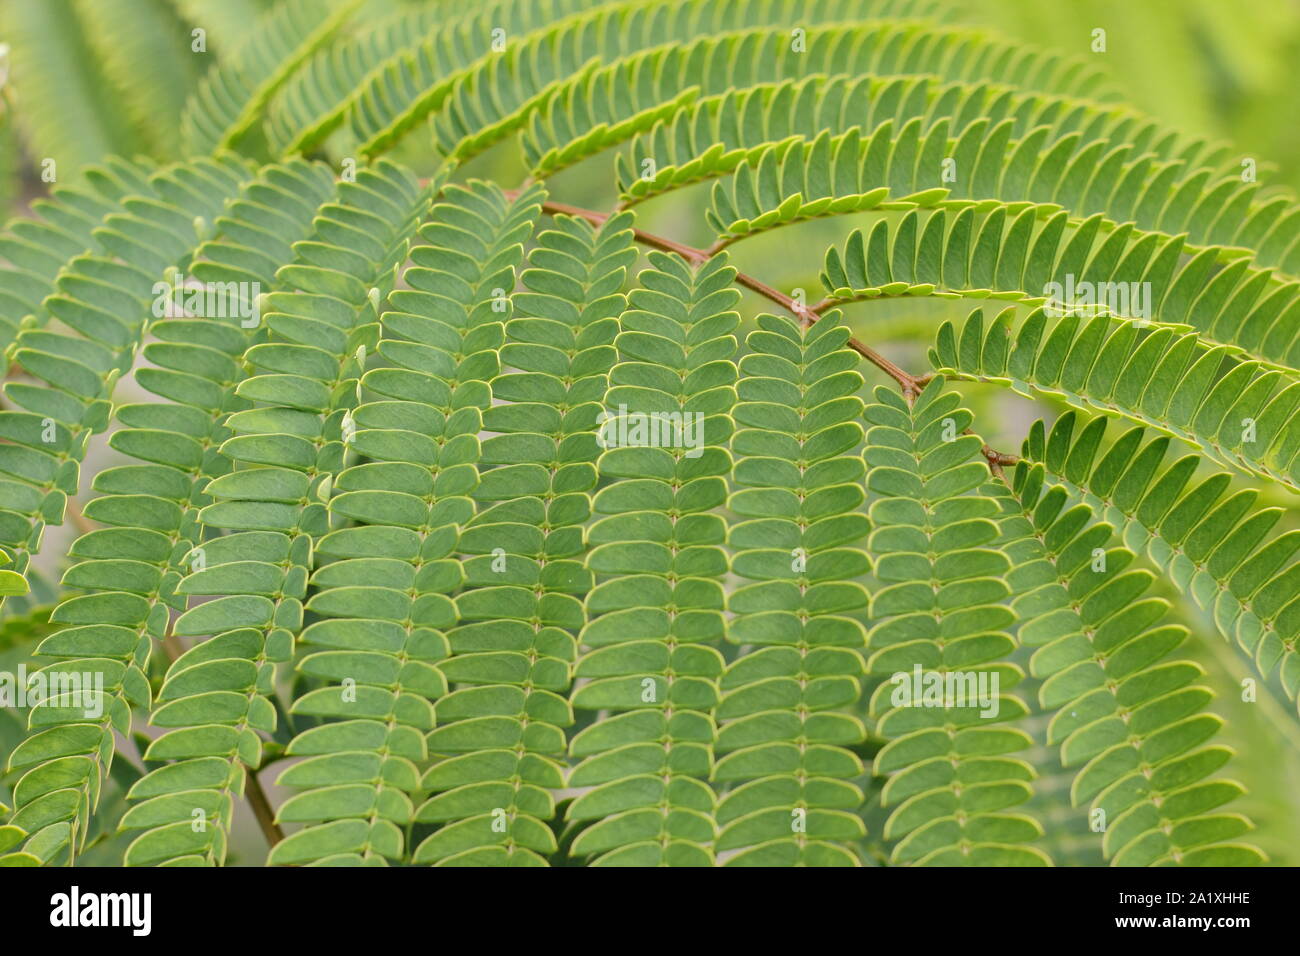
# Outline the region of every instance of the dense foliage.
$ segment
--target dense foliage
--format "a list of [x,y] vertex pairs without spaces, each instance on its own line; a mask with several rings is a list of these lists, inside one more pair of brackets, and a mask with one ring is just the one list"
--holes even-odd
[[[0,412],[0,662],[8,681],[0,864],[219,865],[267,855],[269,865],[1253,865],[1268,858],[1251,837],[1254,783],[1216,710],[1270,705],[1266,727],[1291,736],[1300,692],[1300,537],[1291,493],[1300,489],[1300,207],[1267,166],[1138,112],[1096,65],[961,25],[943,0],[497,0],[485,5],[409,0],[96,0],[92,3],[13,0],[5,101],[32,149],[138,153],[50,167],[49,192],[0,232],[0,335],[8,366]],[[820,270],[821,296],[741,270],[739,243],[785,229],[775,249]],[[1020,448],[994,450],[988,391],[999,388],[1041,403]],[[902,305],[929,366],[881,349],[865,310]],[[699,247],[652,230],[644,207],[694,187],[682,230],[711,237]],[[598,174],[613,207],[595,211],[563,202],[566,185]],[[85,122],[28,108],[63,97],[87,110]],[[79,532],[51,549],[48,536],[67,522]],[[809,251],[801,229],[837,235]]]

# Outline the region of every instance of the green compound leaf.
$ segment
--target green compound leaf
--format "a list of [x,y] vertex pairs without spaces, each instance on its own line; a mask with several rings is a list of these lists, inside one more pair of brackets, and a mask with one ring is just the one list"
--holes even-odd
[[1232,492],[1229,474],[1220,472],[1198,477],[1196,455],[1170,460],[1168,437],[1147,438],[1143,428],[1128,429],[1106,448],[1102,444],[1108,422],[1096,417],[1078,428],[1080,417],[1071,411],[1057,420],[1049,434],[1039,422],[1031,431],[1025,447],[1027,462],[1041,462],[1046,474],[1113,524],[1131,550],[1146,553],[1157,566],[1164,568],[1173,584],[1210,614],[1221,635],[1248,654],[1263,677],[1276,675],[1289,700],[1300,696],[1300,661],[1294,648],[1299,631],[1295,555],[1300,546],[1300,535],[1291,529],[1270,535],[1285,514],[1283,507],[1256,508],[1259,492],[1249,489]]
[[578,761],[569,776],[569,786],[580,790],[565,816],[582,828],[571,844],[571,855],[590,858],[591,865],[713,865],[716,796],[708,781],[712,766],[713,721],[723,660],[717,648],[724,633],[725,522],[713,511],[725,502],[736,376],[736,275],[723,256],[693,268],[678,256],[652,252],[651,267],[640,274],[613,344],[618,353],[598,417],[599,473],[609,480],[591,502],[596,518],[589,528],[587,565],[596,583],[586,598],[587,618],[571,701],[576,710],[607,710],[611,716],[572,738],[571,752]]
[[1102,850],[1114,865],[1190,864],[1213,856],[1233,865],[1252,865],[1265,859],[1255,848],[1228,842],[1254,828],[1243,815],[1211,813],[1245,791],[1235,780],[1209,779],[1233,754],[1227,747],[1210,744],[1223,720],[1204,711],[1214,694],[1196,682],[1204,673],[1195,663],[1168,659],[1187,636],[1183,627],[1164,623],[1168,602],[1145,596],[1154,576],[1132,566],[1133,552],[1111,547],[1112,526],[1095,520],[1090,505],[1072,504],[1067,489],[1046,479],[1043,465],[1022,463],[1016,470],[1015,494],[1002,502],[1026,536],[1016,555],[1018,565],[1008,581],[1018,594],[1013,605],[1021,619],[1019,638],[1034,650],[1029,669],[1040,679],[1040,705],[1054,712],[1047,741],[1060,747],[1062,764],[1078,768],[1070,793],[1074,805],[1088,805],[1090,828],[1103,833]]
[[877,733],[888,741],[875,758],[873,772],[890,775],[880,799],[890,810],[883,835],[894,842],[890,860],[925,865],[1050,865],[1049,857],[1032,844],[1043,832],[1037,820],[1015,809],[1032,797],[1034,769],[1020,756],[1033,742],[1016,724],[1028,706],[1010,691],[1025,675],[1009,657],[1017,644],[1008,631],[1017,617],[1006,605],[1013,560],[1007,553],[1027,540],[1023,533],[1004,541],[995,520],[1000,512],[976,436],[964,434],[973,417],[938,378],[912,404],[881,388],[866,412],[867,488],[876,494],[868,512],[874,529],[869,542],[880,587],[873,595],[868,671],[885,677],[872,694],[870,710]]
[[[1300,211],[1273,168],[1126,106],[1095,60],[1039,51],[970,27],[942,0],[229,0],[12,0],[1,13],[0,118],[8,151],[0,194],[30,207],[0,229],[0,339],[7,370],[0,413],[0,700],[23,666],[39,692],[6,716],[0,865],[273,866],[830,866],[1255,865],[1288,853],[1277,788],[1232,752],[1272,719],[1271,696],[1238,731],[1214,713],[1213,694],[1239,680],[1232,653],[1189,637],[1216,629],[1289,701],[1300,697],[1298,536],[1283,491],[1300,490]],[[972,381],[1071,408],[1030,428],[1019,459],[983,445],[1018,422]],[[639,203],[708,180],[711,192],[653,214],[709,247],[658,234]],[[828,300],[808,305],[806,255],[834,242],[820,273]],[[778,241],[746,247],[743,273],[732,244],[789,225]],[[613,210],[570,206],[580,191],[619,197]],[[751,309],[742,288],[790,311],[789,319]],[[876,299],[852,334],[840,306]],[[915,368],[914,341],[926,342],[933,375]],[[792,229],[848,235],[804,244]],[[615,148],[611,183],[595,157]]]
[[851,747],[865,739],[866,729],[851,711],[860,696],[866,631],[857,617],[868,610],[868,592],[854,580],[867,574],[871,564],[863,548],[870,522],[862,512],[864,466],[852,453],[864,437],[857,354],[845,346],[849,334],[833,312],[805,330],[787,319],[764,315],[747,338],[734,411],[735,486],[727,507],[739,518],[728,530],[733,572],[747,581],[729,594],[727,640],[744,648],[720,675],[714,780],[728,787],[718,804],[718,850],[728,866],[859,865],[853,846],[866,832],[856,812],[865,798],[857,782],[865,768]]

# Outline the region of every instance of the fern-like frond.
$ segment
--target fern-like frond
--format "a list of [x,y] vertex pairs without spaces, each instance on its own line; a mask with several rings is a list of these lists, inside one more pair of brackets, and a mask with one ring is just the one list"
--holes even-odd
[[[0,252],[18,268],[0,272],[0,297],[20,328],[5,352],[16,368],[4,387],[5,397],[21,410],[0,411],[6,442],[0,446],[0,469],[9,492],[0,515],[0,542],[16,553],[18,570],[24,570],[28,555],[39,547],[45,525],[62,523],[67,498],[79,490],[79,466],[91,435],[107,427],[113,385],[131,367],[150,320],[151,307],[166,269],[185,266],[223,202],[247,175],[247,168],[238,160],[226,159],[170,168],[146,177],[142,169],[122,163],[86,173],[90,189],[60,190],[56,200],[39,205],[45,222],[14,223],[8,236],[0,240]],[[71,252],[72,259],[56,268],[55,263]]]
[[[1010,137],[1018,141],[1044,125],[1056,141],[1077,132],[1088,144],[1106,135],[1133,148],[1112,159],[1108,154],[1092,158],[1100,170],[1095,189],[1113,188],[1116,180],[1109,170],[1117,162],[1149,151],[1157,162],[1179,162],[1194,169],[1207,166],[1225,174],[1230,171],[1226,148],[1187,138],[1128,107],[1001,86],[986,81],[946,83],[929,76],[814,76],[804,79],[762,84],[696,100],[635,138],[627,155],[620,154],[616,161],[620,191],[628,205],[695,181],[729,174],[746,159],[753,168],[766,149],[788,148],[788,140],[797,136],[813,143],[824,133],[839,138],[856,129],[869,133],[890,119],[900,131],[910,120],[920,117],[927,132],[946,119],[949,130],[964,131],[979,123],[977,131],[999,128],[1004,121],[1013,121]],[[948,189],[970,188],[972,168],[967,168]],[[929,168],[916,167],[917,176],[941,171],[937,161]],[[1073,187],[1081,191],[1090,184],[1087,178]],[[964,158],[971,159],[972,145],[965,145]],[[867,189],[887,183],[873,181]],[[816,199],[805,191],[805,202]]]
[[[495,188],[451,186],[430,213],[403,279],[408,288],[392,293],[393,311],[384,313],[378,353],[392,366],[373,369],[361,379],[362,402],[352,413],[355,429],[349,446],[366,460],[339,473],[329,507],[338,528],[320,540],[317,554],[326,561],[312,576],[318,590],[308,608],[323,618],[303,631],[302,641],[313,652],[299,663],[303,673],[338,682],[300,695],[294,711],[334,719],[297,735],[287,753],[309,758],[282,774],[279,783],[307,790],[286,803],[281,818],[322,821],[295,834],[274,850],[273,862],[368,863],[411,856],[402,828],[414,822],[443,822],[509,805],[501,792],[512,787],[508,774],[496,787],[470,770],[459,780],[453,766],[430,770],[425,735],[437,732],[437,714],[456,712],[456,699],[447,693],[456,676],[443,671],[453,651],[457,609],[451,598],[467,574],[455,557],[459,529],[472,518],[482,415],[492,402],[487,382],[495,374],[502,327],[492,307],[513,284],[513,270],[538,210],[540,189],[511,204]],[[483,782],[421,804],[428,791],[450,789],[423,775],[427,772],[458,783]]]
[[[661,0],[627,0],[587,10],[531,33],[498,53],[485,55],[454,75],[438,96],[422,96],[393,124],[406,129],[435,110],[435,143],[445,155],[458,159],[473,155],[522,126],[531,110],[547,101],[570,78],[597,57],[608,63],[636,52],[744,29],[769,28],[770,44],[731,59],[729,69],[757,69],[748,54],[769,56],[768,65],[782,63],[796,44],[792,32],[807,32],[807,50],[813,49],[812,25],[847,20],[849,4],[843,0],[815,3],[804,0],[754,0],[722,5],[703,0],[686,0],[680,3]],[[888,14],[934,8],[928,0],[870,0],[870,10],[863,11],[861,1],[852,5],[856,15],[878,11]],[[855,26],[834,32],[852,37],[835,48],[842,53],[861,46],[863,29]],[[801,61],[809,72],[823,70],[829,56],[806,54]],[[362,146],[366,152],[392,143],[386,138]],[[896,27],[898,43],[909,33],[906,27]]]
[[1017,645],[1009,631],[1017,617],[1005,604],[1013,592],[1008,580],[1019,556],[1010,554],[1027,536],[1003,537],[979,437],[965,433],[973,417],[937,378],[910,405],[895,393],[880,388],[866,411],[867,488],[873,492],[870,547],[880,588],[873,594],[868,671],[884,678],[871,697],[875,733],[888,741],[873,761],[873,773],[890,777],[881,792],[881,804],[892,807],[883,836],[896,841],[890,859],[922,865],[1050,865],[1050,859],[1032,844],[1043,830],[1031,816],[1011,811],[1031,798],[1034,769],[1019,756],[1033,741],[1016,723],[1029,709],[1010,691],[1025,675],[1009,658]]
[[1230,748],[1208,744],[1219,730],[1222,719],[1204,711],[1214,694],[1196,683],[1204,672],[1192,662],[1167,659],[1186,637],[1185,628],[1162,623],[1168,602],[1145,596],[1154,576],[1132,568],[1133,552],[1111,546],[1113,527],[1097,520],[1088,505],[1071,505],[1066,488],[1046,481],[1042,464],[1017,465],[1012,493],[1001,496],[1005,521],[1022,536],[1008,580],[1017,596],[1012,606],[1020,618],[1019,639],[1034,650],[1030,672],[1043,680],[1038,699],[1043,708],[1055,712],[1048,731],[1048,743],[1059,744],[1064,765],[1078,768],[1070,792],[1074,805],[1091,803],[1089,826],[1103,834],[1103,851],[1113,865],[1252,865],[1264,859],[1256,848],[1234,841],[1253,826],[1239,813],[1216,812],[1244,791],[1234,780],[1208,779],[1232,757]]
[[1104,314],[1085,321],[1077,314],[1052,320],[1036,308],[1013,333],[1011,310],[1003,311],[985,329],[981,310],[971,313],[959,333],[951,322],[943,324],[931,356],[934,366],[953,376],[998,382],[1024,394],[1051,394],[1083,409],[1115,413],[1172,434],[1201,449],[1210,458],[1234,468],[1279,482],[1292,490],[1300,490],[1300,386],[1293,373],[1265,369],[1256,361],[1236,361],[1225,346],[1204,343],[1197,334],[1166,326],[1148,328]]
[[[574,78],[559,84],[532,114],[522,147],[534,175],[547,175],[640,132],[689,120],[735,123],[735,111],[745,110],[743,131],[732,124],[729,133],[756,137],[762,123],[780,128],[800,127],[810,139],[825,131],[872,127],[867,121],[873,110],[900,114],[899,122],[937,108],[939,117],[948,117],[957,105],[950,94],[998,89],[1002,98],[987,97],[992,111],[1030,110],[1042,96],[989,85],[1014,83],[1019,74],[990,50],[990,41],[950,31],[916,32],[915,26],[887,23],[880,27],[862,26],[848,32],[823,26],[795,39],[773,29],[753,29],[671,44],[634,53],[598,69],[594,63]],[[707,140],[708,162],[723,165],[734,162],[723,136]],[[1067,101],[1097,114],[1134,116],[1132,110],[1101,106],[1091,101],[1054,97],[1057,107]],[[807,116],[772,115],[775,111],[793,107],[796,87]],[[664,172],[661,185],[705,173],[694,166],[689,172]],[[980,51],[964,58],[952,52],[966,43]],[[906,57],[897,51],[900,36],[914,52]],[[827,104],[816,95],[823,87],[832,94]],[[843,94],[858,93],[856,102]],[[646,177],[653,184],[661,173]],[[932,174],[941,174],[936,160]]]
[[[221,428],[211,417],[224,411],[231,396],[220,385],[244,347],[240,335],[226,327],[184,319],[155,322],[151,329],[160,340],[145,349],[160,368],[139,370],[140,385],[169,382],[168,366],[179,366],[188,386],[174,399],[185,404],[125,405],[117,413],[123,426],[109,439],[117,449],[143,463],[108,468],[97,476],[93,487],[101,494],[86,505],[86,514],[108,527],[82,535],[70,549],[75,562],[64,577],[68,586],[96,592],[61,603],[51,619],[70,625],[41,645],[40,653],[63,659],[69,672],[104,671],[105,677],[104,716],[95,724],[69,709],[33,709],[32,728],[49,727],[26,741],[11,755],[11,767],[32,767],[25,776],[39,792],[42,780],[57,780],[63,771],[62,788],[31,802],[30,816],[46,805],[69,816],[84,840],[87,813],[96,805],[101,773],[108,771],[113,755],[112,730],[128,735],[131,726],[126,701],[147,710],[152,697],[144,673],[154,646],[169,634],[169,609],[182,609],[185,601],[175,593],[188,544],[197,538],[195,499],[202,501],[205,469],[217,470],[203,447]],[[228,821],[229,812],[205,801],[201,807]],[[191,803],[177,808],[189,829]],[[202,258],[215,247],[208,242],[199,253]]]
[[437,24],[445,30],[447,9],[424,4],[397,13],[361,33],[318,51],[280,90],[268,107],[267,136],[273,154],[281,155],[312,150],[343,123],[349,111],[363,95],[371,78],[400,53],[411,48]]
[[1074,411],[1061,416],[1048,433],[1040,421],[1030,432],[1024,448],[1028,461],[1041,463],[1047,475],[1121,531],[1125,545],[1137,552],[1145,552],[1156,566],[1166,570],[1173,584],[1210,614],[1219,632],[1252,658],[1263,677],[1276,674],[1289,700],[1300,698],[1300,655],[1295,647],[1300,634],[1300,565],[1294,561],[1300,549],[1300,531],[1290,530],[1268,537],[1286,513],[1281,507],[1256,508],[1257,490],[1232,491],[1230,475],[1221,472],[1198,477],[1199,458],[1190,455],[1168,462],[1169,437],[1159,436],[1148,440],[1140,426],[1126,431],[1103,450],[1107,420],[1100,417],[1081,423]]
[[[0,698],[19,664],[48,687],[0,716],[0,865],[222,866],[261,848],[236,827],[246,797],[274,867],[1258,865],[1263,849],[1282,858],[1276,812],[1223,772],[1244,735],[1211,712],[1213,693],[1249,671],[1219,640],[1191,643],[1183,616],[1228,638],[1277,694],[1300,705],[1300,535],[1273,495],[1207,463],[1300,492],[1300,205],[1273,167],[1123,104],[1101,58],[1052,53],[967,26],[947,0],[10,0],[0,16],[0,147],[38,164],[49,193],[0,230],[0,341],[7,367],[0,426]],[[741,272],[732,245],[789,224],[834,231],[838,215],[859,217],[819,262],[826,298],[809,304],[799,247],[768,244],[784,273]],[[1008,389],[1067,411],[1030,429],[1019,458],[984,445],[974,415]],[[617,205],[592,211],[554,194],[613,151]],[[708,240],[663,236],[631,206],[704,181],[711,191],[662,210]],[[741,312],[744,289],[790,316]],[[465,174],[515,168],[517,189]],[[919,339],[931,370],[917,369],[900,342]],[[856,339],[841,312],[862,303]],[[893,384],[867,392],[870,365]],[[0,156],[0,207],[13,194]],[[41,187],[27,170],[17,203]],[[48,532],[68,515],[83,533]],[[381,155],[401,145],[411,170]]]
[[378,67],[360,87],[348,111],[350,131],[364,154],[375,155],[390,149],[411,130],[442,105],[459,76],[475,62],[495,55],[536,29],[601,5],[628,2],[624,0],[493,0],[487,6],[443,20],[441,26],[412,48],[401,50]]
[[728,595],[728,640],[742,648],[721,676],[714,780],[729,787],[719,800],[717,851],[728,866],[859,865],[853,845],[866,833],[857,812],[865,797],[857,783],[866,771],[854,749],[866,739],[866,729],[853,711],[860,697],[866,632],[859,618],[869,606],[863,580],[871,565],[862,547],[871,525],[863,512],[865,467],[854,451],[863,441],[860,358],[845,345],[849,332],[832,313],[805,330],[790,320],[765,314],[747,338],[735,411],[733,491],[727,508],[741,519],[729,528],[732,573],[748,581]]
[[[548,109],[549,133],[543,125],[534,126],[534,139],[552,139],[564,133],[580,145],[534,158],[543,172],[644,129],[683,101],[684,90],[709,95],[778,78],[796,78],[815,74],[935,74],[947,80],[988,80],[1011,85],[1022,79],[1048,91],[1081,95],[1093,91],[1098,76],[1083,71],[1079,63],[1064,64],[1056,57],[1009,45],[966,30],[945,29],[907,20],[887,20],[877,25],[816,26],[835,16],[827,4],[816,5],[793,37],[784,19],[766,26],[764,16],[729,19],[743,4],[721,6],[699,0],[688,0],[659,22],[636,22],[649,8],[634,8],[617,30],[577,18],[556,32],[539,33],[502,57],[479,65],[457,84],[445,109],[434,117],[435,142],[445,154],[459,160],[474,155],[519,127],[540,109]],[[614,65],[588,73],[582,68],[594,58]],[[577,80],[562,80],[551,72],[557,68],[580,75]],[[690,15],[695,10],[716,22],[704,27]],[[551,50],[557,47],[566,55],[556,63]]]
[[[716,798],[708,780],[712,769],[713,721],[723,660],[718,650],[724,634],[725,522],[715,511],[725,503],[736,374],[734,271],[723,256],[694,268],[675,255],[654,252],[617,325],[618,362],[611,370],[599,420],[599,472],[608,481],[594,498],[586,565],[596,584],[586,597],[587,621],[579,639],[584,650],[574,671],[573,705],[577,710],[606,712],[610,715],[574,736],[570,750],[578,760],[567,783],[580,791],[565,816],[582,827],[569,852],[601,866],[712,865]],[[650,438],[651,427],[671,436],[665,441]]]
[[[262,751],[254,728],[270,731],[276,722],[264,701],[246,700],[242,712],[234,699],[244,674],[237,657],[249,642],[249,632],[216,637],[194,646],[171,662],[151,716],[151,723],[166,730],[146,749],[145,760],[163,762],[134,784],[128,796],[137,803],[122,820],[122,829],[142,831],[126,850],[127,864],[219,862],[224,856],[233,798],[243,792],[242,770],[234,760],[256,768]],[[174,467],[193,470],[193,490],[184,502],[183,545],[174,555],[176,607],[182,614],[172,623],[171,634],[181,638],[200,633],[204,622],[220,632],[219,616],[230,607],[219,598],[186,612],[189,595],[220,595],[259,578],[254,560],[275,548],[251,535],[205,539],[206,512],[223,478],[229,481],[236,458],[227,451],[234,414],[249,410],[250,401],[240,393],[257,367],[247,367],[244,356],[265,339],[270,317],[263,323],[239,319],[251,303],[232,296],[227,324],[206,323],[225,334],[197,340],[183,326],[189,319],[168,323],[164,343],[150,347],[157,370],[141,370],[137,376],[146,387],[174,401],[205,409],[210,432],[172,438],[172,445],[190,450],[190,458],[168,462]],[[313,215],[336,192],[330,176],[322,167],[297,163],[265,170],[219,222],[221,237],[205,246],[193,269],[195,277],[216,288],[255,283],[271,292],[287,285],[277,276],[278,263],[293,255],[292,243],[311,234]],[[138,457],[164,444],[159,434],[145,432],[132,443]],[[269,685],[269,668],[259,674],[263,691]],[[196,828],[193,812],[196,807],[205,815]]]
[[8,349],[26,320],[27,327],[47,323],[49,314],[42,311],[42,301],[54,291],[54,280],[67,261],[81,253],[106,251],[94,234],[106,215],[121,210],[124,199],[132,195],[147,197],[153,194],[149,179],[154,167],[146,162],[131,163],[113,159],[102,166],[89,167],[77,186],[54,186],[50,198],[35,200],[32,209],[36,216],[15,218],[7,223],[0,239],[0,339]]
[[[503,558],[509,539],[499,533],[487,544],[466,529],[476,510],[467,496],[477,488],[484,414],[493,406],[490,382],[501,369],[496,351],[503,344],[517,268],[540,211],[542,190],[537,186],[512,201],[486,182],[448,187],[420,234],[427,244],[414,249],[405,288],[391,296],[395,311],[384,314],[380,353],[395,367],[372,370],[362,382],[371,400],[359,407],[357,448],[373,460],[342,475],[338,486],[354,517],[413,515],[422,507],[393,491],[433,502],[434,516],[454,507],[458,530],[425,539],[424,549],[475,554],[456,561],[434,561],[416,580],[417,599],[434,602],[425,589],[448,593],[463,585],[486,587],[507,580],[536,585],[523,568],[525,557]],[[554,690],[566,685],[570,656],[562,645],[552,659],[537,659],[527,652],[534,636],[525,622],[494,623],[439,596],[434,606],[444,617],[416,636],[435,653],[443,692],[433,704],[433,723],[419,737],[418,783],[412,820],[437,832],[406,852],[420,852],[430,861],[447,858],[515,865],[534,865],[555,843],[545,824],[555,809],[549,792],[563,782],[551,757],[560,746],[570,711]],[[554,642],[542,639],[537,652],[555,652]],[[379,512],[376,503],[406,504]],[[341,531],[331,538],[366,533]]]
[[959,210],[975,202],[982,211],[994,208],[990,202],[1037,204],[1040,219],[1066,209],[1074,226],[1095,214],[1106,217],[1103,233],[1112,233],[1116,223],[1134,223],[1136,240],[1152,233],[1181,234],[1184,249],[1192,256],[1213,245],[1218,259],[1241,258],[1259,244],[1259,265],[1276,265],[1293,275],[1300,266],[1280,238],[1292,235],[1297,206],[1292,196],[1256,200],[1261,185],[1245,182],[1220,164],[1202,166],[1174,153],[1178,142],[1166,137],[1156,154],[1131,141],[1148,139],[1153,127],[1135,132],[1132,116],[1094,110],[1094,120],[1119,119],[1104,126],[1074,112],[1059,124],[1030,126],[1016,139],[1017,121],[977,119],[953,138],[947,116],[931,124],[918,116],[900,124],[892,120],[834,137],[825,131],[811,141],[785,141],[747,158],[731,176],[713,187],[713,204],[707,215],[722,245],[762,231],[806,219],[876,209],[908,208],[908,204],[932,205],[917,198],[945,192],[942,204]]
[[[466,589],[455,600],[461,623],[450,636],[453,655],[443,668],[450,681],[465,685],[439,706],[439,719],[450,721],[429,735],[429,751],[438,758],[428,776],[446,795],[432,799],[454,808],[452,782],[521,780],[532,785],[493,809],[474,802],[420,845],[414,859],[444,864],[535,865],[558,849],[548,824],[553,799],[540,791],[556,786],[574,705],[566,698],[591,575],[583,566],[584,524],[591,516],[590,494],[597,485],[597,417],[616,355],[613,343],[626,298],[620,291],[635,255],[629,216],[620,216],[597,229],[582,220],[560,218],[540,234],[520,279],[526,291],[516,293],[499,358],[506,369],[492,381],[493,407],[484,412],[485,438],[480,459],[480,483],[473,493],[479,510],[463,534],[460,549],[467,554]],[[481,767],[482,777],[465,779],[462,768]],[[486,745],[492,758],[468,755]],[[514,751],[509,760],[499,750]]]
[[327,42],[359,5],[362,0],[283,0],[247,29],[247,38],[228,58],[210,68],[189,100],[181,117],[181,136],[186,153],[199,155],[239,145],[260,118],[269,100],[314,52]]
[[[860,229],[851,233],[842,253],[832,248],[827,254],[821,281],[835,302],[894,296],[933,295],[946,298],[1000,299],[1044,306],[1049,314],[1074,319],[1110,312],[1121,318],[1165,327],[1166,331],[1196,331],[1202,340],[1228,356],[1291,369],[1300,367],[1300,331],[1294,319],[1300,312],[1300,284],[1254,265],[1249,257],[1220,246],[1188,251],[1184,234],[1175,237],[1135,229],[1131,222],[1118,225],[1096,213],[1080,223],[1056,207],[1021,203],[991,203],[954,210],[915,208],[895,224],[880,219],[866,235]],[[932,206],[944,201],[938,189],[900,201],[900,206]],[[863,198],[875,205],[884,205],[884,186]],[[1137,322],[1125,321],[1131,335],[1139,330]]]
[[[337,200],[320,206],[285,194],[311,238],[293,244],[294,259],[275,274],[280,291],[268,301],[267,338],[244,352],[251,374],[236,387],[236,395],[251,404],[226,419],[231,435],[219,448],[235,467],[205,489],[212,500],[198,515],[207,530],[225,529],[227,534],[202,542],[178,591],[214,597],[187,610],[175,623],[173,632],[181,636],[212,635],[172,662],[151,719],[154,724],[175,729],[163,738],[178,761],[155,770],[133,788],[133,796],[157,798],[195,790],[220,801],[243,792],[246,774],[261,767],[262,747],[255,731],[274,733],[278,719],[270,700],[276,664],[290,659],[303,618],[314,539],[329,530],[323,489],[344,464],[344,420],[352,406],[366,348],[375,345],[379,304],[390,289],[428,196],[406,171],[385,162],[337,185]],[[158,819],[128,849],[127,862],[222,862],[228,817],[195,835],[188,822]],[[317,201],[328,200],[335,188],[323,170],[317,169]]]

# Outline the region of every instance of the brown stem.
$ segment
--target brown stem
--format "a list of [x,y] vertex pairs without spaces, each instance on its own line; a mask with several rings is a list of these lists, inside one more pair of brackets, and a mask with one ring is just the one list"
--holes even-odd
[[[813,324],[822,314],[822,306],[808,307],[795,302],[792,298],[745,273],[737,271],[736,282],[777,304],[791,313],[805,326]],[[847,344],[874,365],[895,380],[905,393],[913,397],[920,392],[924,383],[873,349],[856,339],[850,338]],[[705,262],[712,256],[710,252],[638,229],[633,229],[634,239],[641,244],[680,255],[686,260],[697,264]],[[599,212],[548,200],[542,203],[542,210],[551,215],[560,214],[577,217],[599,226],[611,217]],[[512,199],[518,195],[518,191],[509,191],[505,194]]]
[[246,793],[250,806],[265,837],[269,847],[273,847],[284,838],[284,834],[274,819],[274,812],[257,775],[256,770],[249,768],[246,774]]
[[[737,271],[735,282],[777,304],[791,313],[805,326],[810,326],[829,308],[838,303],[829,297],[811,307],[795,302],[791,297],[745,273]],[[914,376],[875,350],[854,338],[849,338],[846,344],[896,381],[910,405],[933,378],[933,374]],[[633,235],[636,242],[664,251],[675,253],[696,264],[706,262],[726,245],[716,245],[707,251],[634,228]],[[583,219],[596,226],[603,225],[612,215],[545,199],[542,204],[543,212],[552,215],[567,215]],[[1003,465],[1013,465],[1019,461],[1018,457],[998,452],[985,444],[982,450],[991,472],[1004,481]],[[504,191],[507,198],[515,199],[523,189]]]
[[86,518],[82,512],[80,507],[74,498],[69,497],[66,501],[66,512],[69,519],[76,528],[80,534],[86,534],[96,529],[96,526]]
[[170,662],[173,662],[177,659],[184,653],[184,649],[180,644],[179,640],[169,627],[162,641],[162,646]]

